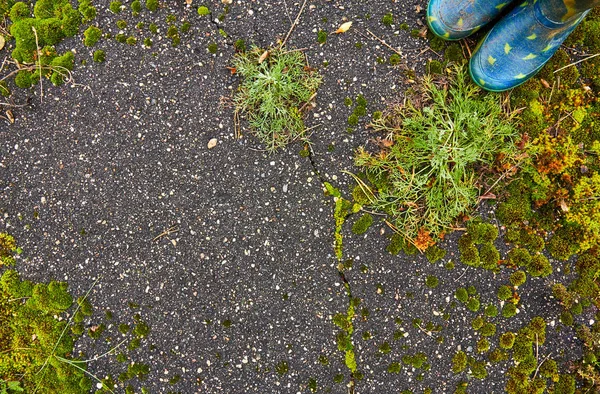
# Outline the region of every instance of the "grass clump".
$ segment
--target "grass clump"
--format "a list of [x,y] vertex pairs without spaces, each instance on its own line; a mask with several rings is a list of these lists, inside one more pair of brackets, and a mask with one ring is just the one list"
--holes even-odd
[[496,96],[480,94],[480,89],[470,83],[464,69],[456,68],[454,74],[443,84],[431,77],[425,77],[421,88],[407,105],[390,107],[383,116],[372,124],[374,131],[386,134],[385,148],[377,154],[368,153],[364,148],[359,148],[355,160],[356,164],[363,168],[372,187],[370,202],[372,207],[389,215],[397,228],[402,229],[407,237],[416,241],[417,246],[422,250],[431,245],[431,239],[451,230],[459,218],[468,213],[474,208],[483,183],[477,181],[479,168],[495,166],[501,156],[506,161],[512,161],[516,152],[513,142],[517,134]]
[[234,99],[236,111],[245,114],[249,122],[252,132],[265,144],[268,151],[274,151],[285,146],[295,140],[303,138],[305,133],[305,128],[302,109],[314,96],[322,80],[318,73],[307,68],[304,56],[301,52],[297,51],[292,52],[277,48],[271,49],[267,52],[255,46],[250,51],[237,53],[234,58],[233,64],[237,72],[242,77],[238,92]]

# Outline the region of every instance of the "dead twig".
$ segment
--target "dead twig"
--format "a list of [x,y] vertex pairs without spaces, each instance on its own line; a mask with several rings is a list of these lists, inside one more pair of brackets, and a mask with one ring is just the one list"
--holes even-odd
[[279,47],[280,47],[280,50],[284,46],[298,23],[307,3],[307,0],[304,0],[304,1],[298,14],[291,26],[290,29],[284,39],[281,43]]
[[565,69],[578,64],[586,61],[595,57],[600,56],[600,53],[595,53],[597,54],[592,55],[580,60],[569,64],[558,69],[553,72],[555,74]]
[[[367,33],[373,37],[376,40],[389,49],[401,56],[402,56],[402,52],[401,52],[395,48],[394,48],[382,39],[377,36],[368,29],[366,29]],[[359,30],[359,34],[363,35]]]
[[34,26],[31,26],[32,30],[33,30],[36,42],[36,50],[38,57],[38,63],[40,87],[40,102],[43,102],[43,77],[42,72],[41,55],[41,51],[39,46],[39,42],[37,32]]
[[163,237],[171,234],[176,233],[179,231],[179,227],[176,225],[174,225],[165,230],[154,238],[151,242],[155,242]]

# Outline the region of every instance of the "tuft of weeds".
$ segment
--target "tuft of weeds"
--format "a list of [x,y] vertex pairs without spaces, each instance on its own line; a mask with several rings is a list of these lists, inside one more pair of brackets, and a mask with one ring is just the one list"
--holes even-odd
[[266,51],[254,46],[250,51],[236,53],[233,60],[233,66],[242,79],[237,93],[234,99],[236,111],[245,114],[249,122],[251,131],[266,145],[266,149],[271,152],[284,147],[292,141],[304,138],[306,130],[303,119],[303,111],[307,104],[313,99],[322,80],[321,76],[315,71],[307,67],[303,52],[297,51],[290,51],[283,49],[273,48]]
[[493,168],[513,161],[516,154],[515,140],[518,134],[511,122],[511,118],[504,112],[497,96],[482,93],[476,86],[470,83],[464,69],[457,66],[451,76],[434,79],[430,76],[424,77],[421,90],[404,105],[390,107],[382,117],[371,124],[372,128],[383,136],[382,150],[374,154],[361,147],[356,154],[355,163],[363,169],[370,184],[370,207],[389,215],[396,228],[403,229],[403,235],[414,241],[421,240],[416,246],[423,250],[432,244],[432,239],[455,228],[456,222],[474,208],[484,185],[482,181],[491,171],[482,172],[482,168]]

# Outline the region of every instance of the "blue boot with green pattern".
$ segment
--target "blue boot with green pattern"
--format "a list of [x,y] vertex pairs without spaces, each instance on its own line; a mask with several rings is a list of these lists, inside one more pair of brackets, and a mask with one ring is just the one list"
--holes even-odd
[[458,40],[466,37],[475,32],[498,16],[514,0],[430,0],[427,12],[427,21],[432,32],[443,39],[450,40]]
[[523,83],[538,72],[552,56],[568,36],[582,20],[592,7],[598,4],[600,0],[534,0],[523,2],[498,22],[482,40],[474,52],[470,61],[470,71],[473,81],[486,90],[498,92],[513,88]]

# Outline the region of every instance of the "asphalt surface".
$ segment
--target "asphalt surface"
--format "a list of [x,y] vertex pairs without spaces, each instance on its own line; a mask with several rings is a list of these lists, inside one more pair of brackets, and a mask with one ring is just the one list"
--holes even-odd
[[[77,347],[89,356],[105,352],[120,334],[115,327],[138,313],[152,328],[139,350],[124,351],[132,361],[149,364],[151,372],[145,381],[130,384],[157,392],[206,393],[308,393],[311,379],[317,382],[317,392],[347,393],[351,375],[335,342],[337,328],[330,319],[349,305],[333,252],[333,200],[323,194],[322,180],[330,182],[348,196],[352,181],[342,170],[356,171],[352,159],[355,148],[370,143],[371,133],[364,127],[373,111],[385,109],[385,103],[399,100],[411,82],[402,74],[405,66],[421,75],[429,55],[426,39],[410,37],[410,30],[422,28],[424,1],[310,1],[288,41],[289,48],[304,48],[309,63],[323,74],[324,81],[305,123],[312,128],[312,157],[300,157],[301,143],[292,144],[285,150],[268,155],[245,128],[241,139],[235,139],[232,109],[223,98],[232,97],[239,79],[227,69],[238,38],[265,48],[286,35],[302,4],[298,2],[235,0],[223,21],[217,19],[224,9],[220,1],[204,2],[212,11],[211,17],[198,17],[196,10],[200,3],[164,2],[160,11],[133,17],[128,9],[115,16],[101,2],[96,22],[105,33],[118,34],[117,19],[128,21],[126,32],[139,38],[136,47],[104,39],[91,50],[75,39],[61,43],[62,50],[76,50],[75,86],[53,87],[46,83],[42,102],[38,88],[14,93],[17,104],[30,99],[30,106],[14,110],[15,124],[0,123],[0,230],[12,233],[24,251],[17,268],[29,280],[66,280],[74,294],[81,295],[96,281],[91,298],[97,312],[89,324],[105,323],[111,327],[98,343],[84,338]],[[450,359],[459,347],[473,354],[477,338],[469,323],[476,315],[460,305],[450,310],[455,288],[475,284],[485,306],[507,278],[463,267],[457,260],[456,235],[441,244],[449,252],[442,262],[430,265],[423,256],[392,256],[384,250],[391,231],[377,221],[363,237],[350,234],[351,217],[344,230],[344,256],[355,259],[353,268],[345,273],[353,293],[370,313],[354,320],[358,367],[365,379],[356,382],[355,393],[396,393],[409,389],[419,393],[429,386],[436,393],[451,393],[468,375],[452,375]],[[554,321],[558,308],[550,300],[549,279],[532,279],[524,288],[527,308],[508,323],[497,317],[498,327],[516,329],[537,314]],[[469,393],[502,393],[507,363],[488,368],[488,380],[472,380]],[[418,372],[406,367],[398,374],[387,373],[388,364],[420,351],[426,353],[431,370]],[[346,120],[353,110],[343,102],[362,93],[368,101],[368,114],[351,133]],[[181,35],[181,44],[175,49],[165,36],[168,14],[191,23],[191,32]],[[89,369],[98,376],[117,375],[125,367],[110,357],[90,363]],[[443,344],[411,324],[414,318],[443,325]],[[396,67],[378,62],[394,53],[366,31],[401,49],[405,65]],[[329,34],[324,46],[317,42],[318,30],[332,32],[346,20],[355,22],[347,34]],[[436,275],[442,283],[434,291],[423,286],[426,275]],[[105,49],[107,62],[96,65],[90,58],[94,49]],[[548,340],[556,345],[571,342],[567,329]],[[158,35],[134,27],[140,21],[159,25]],[[395,25],[386,27],[380,21],[385,13],[394,13]],[[155,44],[149,49],[140,45],[145,37],[151,37]],[[389,354],[378,350],[385,341],[392,345]],[[442,265],[453,259],[457,267],[450,272]],[[206,46],[217,42],[218,52],[212,55]],[[394,333],[401,329],[408,335],[395,341]],[[218,145],[208,150],[207,143],[215,137]],[[105,310],[113,311],[113,320],[104,319]],[[439,311],[450,311],[450,320],[444,320]],[[175,385],[167,382],[178,374],[182,377]],[[373,339],[362,340],[364,331],[371,332]],[[338,374],[344,375],[341,384],[333,381]],[[398,28],[407,22],[409,31]]]

